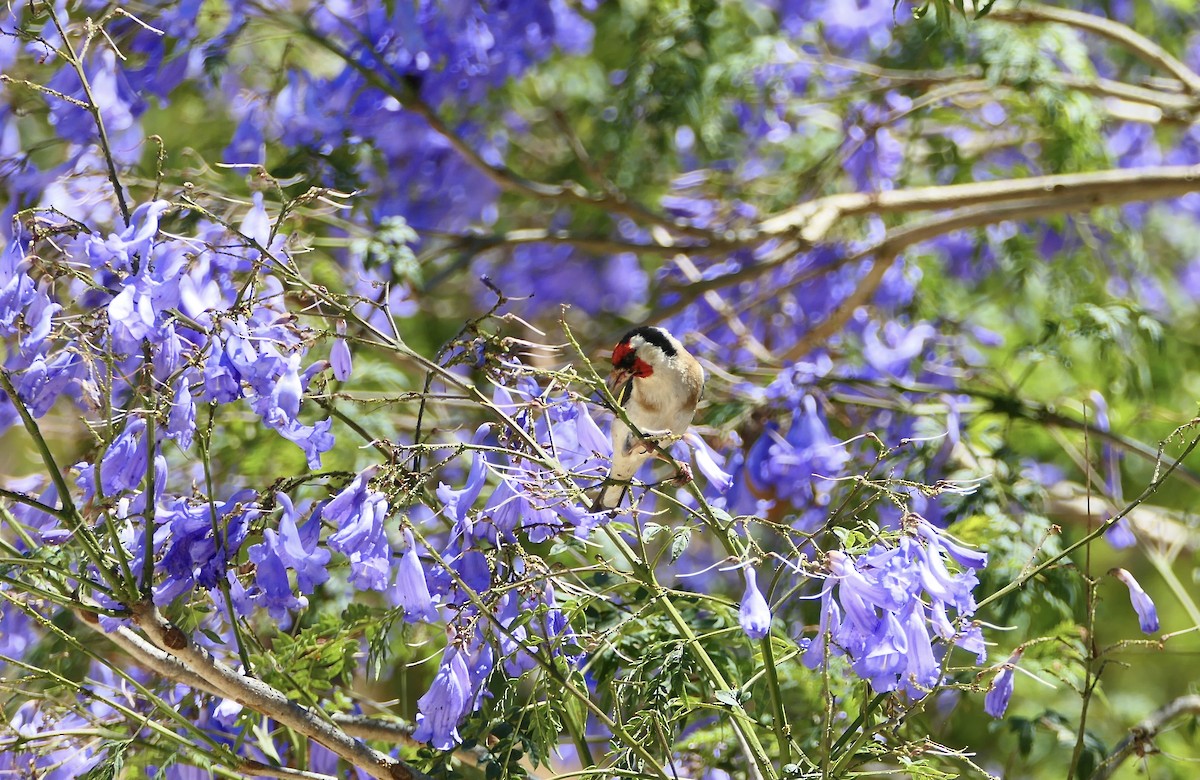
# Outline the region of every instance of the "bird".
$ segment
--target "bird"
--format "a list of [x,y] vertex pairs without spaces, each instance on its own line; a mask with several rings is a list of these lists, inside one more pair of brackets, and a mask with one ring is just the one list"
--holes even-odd
[[[629,487],[629,481],[648,458],[659,453],[651,442],[670,437],[683,437],[690,425],[703,390],[705,375],[700,364],[671,333],[661,327],[643,326],[631,330],[622,337],[612,351],[613,370],[607,383],[630,421],[643,436],[639,437],[619,416],[614,418],[611,431],[613,450],[611,467],[592,505],[592,512],[617,508]],[[686,481],[691,474],[685,464],[679,476]]]

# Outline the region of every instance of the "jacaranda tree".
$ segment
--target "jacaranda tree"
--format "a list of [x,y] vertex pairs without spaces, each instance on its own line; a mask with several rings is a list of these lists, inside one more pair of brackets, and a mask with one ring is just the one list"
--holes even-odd
[[[1196,402],[1200,392],[1200,40],[1191,0],[1111,0],[1078,10],[1039,5],[868,0],[422,0],[295,2],[284,0],[13,0],[0,15],[0,778],[471,777],[816,778],[887,777],[1190,778],[1196,770],[1197,533]],[[591,510],[612,453],[607,427],[625,413],[604,385],[609,348],[634,325],[665,326],[703,363],[708,384],[689,435],[645,442],[657,451],[617,511]]]

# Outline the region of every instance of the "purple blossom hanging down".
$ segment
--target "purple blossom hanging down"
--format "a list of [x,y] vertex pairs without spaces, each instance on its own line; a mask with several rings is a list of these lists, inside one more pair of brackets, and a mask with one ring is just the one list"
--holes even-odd
[[1015,679],[1015,669],[1023,653],[1022,649],[1018,649],[1010,656],[994,679],[986,694],[984,706],[985,712],[995,718],[1001,718],[1006,711],[1014,691]]
[[[933,649],[933,636],[945,643],[957,645],[975,654],[980,664],[987,656],[978,624],[966,622],[956,628],[947,615],[952,608],[960,619],[972,616],[976,607],[972,592],[977,582],[975,571],[986,566],[986,555],[966,548],[923,519],[915,519],[915,535],[904,535],[894,548],[877,544],[856,559],[836,550],[828,553],[829,570],[821,594],[821,626],[803,658],[811,669],[823,664],[825,643],[831,631],[830,653],[847,655],[856,674],[869,681],[877,691],[905,690],[911,695],[920,697],[938,681],[941,671]],[[953,575],[947,567],[947,560],[954,560],[963,570]]]
[[412,531],[406,527],[404,531],[405,549],[396,568],[394,582],[389,592],[393,602],[404,610],[404,615],[407,622],[421,621],[432,622],[437,621],[438,613],[430,594],[424,568],[421,563]]
[[361,473],[343,490],[325,505],[323,512],[324,519],[339,528],[326,539],[329,548],[344,555],[349,559],[351,572],[350,583],[359,589],[383,591],[389,584],[392,554],[386,535],[384,524],[390,512],[386,496],[366,486],[377,470],[373,467]]
[[451,750],[462,741],[456,727],[470,710],[473,701],[471,677],[464,654],[456,645],[449,645],[446,650],[430,688],[418,701],[417,727],[412,736],[417,742],[427,742],[439,750]]
[[[331,557],[330,551],[318,545],[322,508],[317,505],[303,525],[297,524],[301,513],[285,493],[276,493],[276,500],[281,509],[278,530],[267,528],[263,530],[263,542],[250,546],[247,552],[249,559],[256,564],[255,579],[257,590],[248,594],[247,598],[266,608],[275,620],[283,620],[288,611],[302,608],[307,605],[306,596],[329,578],[327,565]],[[289,570],[295,573],[295,594],[288,575]]]
[[742,573],[745,580],[745,589],[739,611],[739,622],[743,630],[751,640],[761,640],[770,633],[771,615],[769,605],[757,585],[756,578],[756,573],[752,567],[747,566],[742,569]]
[[1131,573],[1122,568],[1115,568],[1109,573],[1128,587],[1132,605],[1138,616],[1141,629],[1145,634],[1151,634],[1159,631],[1159,620],[1154,602]]

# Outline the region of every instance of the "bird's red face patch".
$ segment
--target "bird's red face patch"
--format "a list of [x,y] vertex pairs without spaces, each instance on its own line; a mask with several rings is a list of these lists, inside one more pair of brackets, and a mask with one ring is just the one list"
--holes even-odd
[[616,345],[613,350],[612,357],[612,363],[614,367],[620,367],[628,362],[628,358],[634,351],[628,342],[623,342]]
[[643,378],[653,375],[653,367],[645,361],[637,357],[635,349],[627,342],[620,342],[613,348],[612,363],[615,369],[625,374]]

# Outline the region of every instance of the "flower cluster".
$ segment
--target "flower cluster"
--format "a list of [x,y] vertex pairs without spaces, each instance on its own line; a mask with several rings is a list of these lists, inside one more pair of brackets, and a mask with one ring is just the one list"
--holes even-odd
[[[987,555],[967,548],[921,518],[912,518],[912,533],[903,535],[894,547],[876,545],[856,559],[838,550],[828,552],[828,572],[821,593],[821,614],[817,637],[810,642],[803,659],[806,666],[815,669],[826,663],[827,655],[846,655],[854,672],[878,691],[905,690],[917,698],[926,694],[938,681],[943,673],[933,644],[935,639],[961,647],[975,654],[980,664],[987,658],[980,626],[962,620],[974,614],[975,602],[972,592],[978,581],[974,572],[986,567]],[[948,564],[953,560],[962,570],[952,574]],[[960,625],[956,627],[951,617],[958,617]]]

